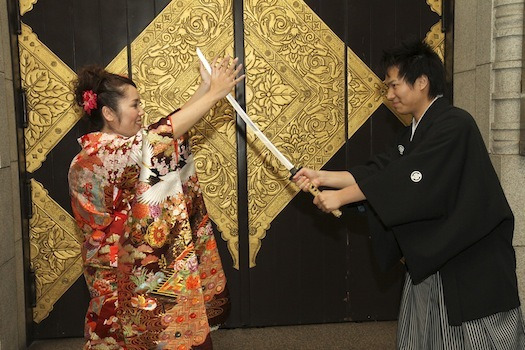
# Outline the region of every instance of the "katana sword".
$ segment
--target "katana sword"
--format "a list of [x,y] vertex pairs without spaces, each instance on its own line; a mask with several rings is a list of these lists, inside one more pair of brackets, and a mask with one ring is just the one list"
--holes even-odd
[[[265,146],[285,167],[291,174],[291,178],[301,169],[295,167],[276,147],[260,130],[251,119],[238,103],[234,97],[229,93],[226,97],[229,102],[241,118],[252,130]],[[211,67],[203,54],[199,48],[196,48],[197,54],[205,69],[211,74]],[[311,194],[316,196],[322,192],[317,187],[312,184],[311,183],[308,189]],[[342,214],[341,210],[337,209],[331,212],[335,216],[339,218]]]

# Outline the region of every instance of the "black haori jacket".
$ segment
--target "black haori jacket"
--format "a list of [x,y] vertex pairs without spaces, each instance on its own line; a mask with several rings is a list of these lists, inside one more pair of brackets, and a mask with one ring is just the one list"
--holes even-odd
[[406,265],[414,284],[418,284],[429,276],[439,271],[442,279],[445,301],[450,325],[459,325],[463,322],[519,307],[515,253],[512,245],[514,218],[491,162],[478,128],[470,114],[449,104],[443,97],[433,103],[420,122],[410,142],[411,127],[406,128],[395,145],[388,152],[373,158],[368,164],[351,168],[351,172],[368,201],[370,228],[377,256],[381,266],[386,269],[404,256]]

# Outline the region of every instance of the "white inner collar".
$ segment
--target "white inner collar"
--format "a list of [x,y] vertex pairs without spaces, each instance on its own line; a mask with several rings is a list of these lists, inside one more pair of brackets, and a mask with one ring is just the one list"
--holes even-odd
[[411,142],[414,135],[416,129],[419,124],[430,107],[437,99],[443,96],[444,95],[437,95],[430,103],[424,111],[423,113],[417,122],[416,121],[414,117],[413,116],[412,123],[412,131],[410,139]]

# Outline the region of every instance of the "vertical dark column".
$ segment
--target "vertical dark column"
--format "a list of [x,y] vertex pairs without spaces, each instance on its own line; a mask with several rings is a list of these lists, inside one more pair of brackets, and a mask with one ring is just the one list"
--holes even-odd
[[128,7],[128,0],[126,0],[125,4],[126,24],[126,38],[127,42],[126,46],[127,58],[127,64],[128,76],[131,80],[133,79],[132,70],[132,51],[131,49],[132,39],[130,36],[130,15]]
[[452,104],[453,102],[453,81],[454,37],[454,14],[455,0],[442,0],[442,29],[445,34],[445,56],[444,61],[446,77],[445,97],[447,97]]
[[[345,0],[343,9],[344,13],[344,34],[343,32],[344,48],[343,52],[344,58],[344,116],[345,148],[345,157],[344,161],[345,165],[345,169],[349,169],[350,167],[349,161],[351,152],[350,145],[348,141],[349,137],[348,112],[349,114],[348,105],[348,57],[349,35],[349,0]],[[351,285],[350,280],[351,276],[350,273],[351,263],[350,240],[350,230],[345,229],[346,239],[346,257],[345,255],[346,263],[345,283],[346,291],[345,301],[346,305],[346,315],[350,315],[350,309]]]
[[[250,278],[249,255],[249,236],[248,213],[247,148],[246,125],[241,118],[237,115],[237,143],[238,195],[238,240],[239,262],[239,269],[240,291],[239,290],[240,302],[240,319],[241,325],[250,325]],[[244,62],[244,28],[243,13],[244,7],[243,0],[234,0],[233,4],[234,20],[234,46],[235,56],[240,58],[240,62]],[[243,109],[246,109],[245,93],[245,85],[244,81],[237,85],[236,90],[236,98]]]

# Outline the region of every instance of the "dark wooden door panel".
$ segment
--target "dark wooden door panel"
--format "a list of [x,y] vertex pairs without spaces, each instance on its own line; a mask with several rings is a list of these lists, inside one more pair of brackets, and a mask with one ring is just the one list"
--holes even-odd
[[[319,212],[313,204],[311,195],[300,192],[273,221],[264,238],[264,247],[257,256],[257,265],[250,269],[246,258],[238,270],[234,268],[226,243],[218,238],[219,247],[233,303],[227,327],[242,327],[396,319],[404,270],[400,264],[388,272],[380,271],[374,259],[364,206],[354,205],[343,208],[343,217],[338,219]],[[126,48],[171,1],[118,0],[104,1],[80,0],[47,0],[37,2],[32,10],[23,16],[23,22],[30,26],[42,42],[74,71],[86,64],[96,63],[105,66],[122,50]],[[306,0],[305,2],[337,35],[350,48],[382,79],[379,64],[383,50],[409,37],[423,38],[439,18],[424,0],[399,0],[391,1],[369,0]],[[346,143],[323,168],[331,170],[343,170],[364,162],[373,154],[381,151],[403,125],[385,106],[380,106],[373,115]],[[34,324],[34,338],[42,338],[82,336],[84,317],[89,295],[82,276],[57,303],[48,317],[38,324]],[[43,185],[53,199],[71,213],[67,183],[67,172],[72,158],[79,150],[76,139],[88,130],[81,121],[51,150],[42,166],[31,175]],[[239,224],[239,235],[248,240],[248,230]],[[243,43],[242,30],[236,30],[235,43]],[[247,193],[239,193],[239,202],[247,202]],[[242,0],[234,0],[234,8],[242,8]],[[240,150],[237,156],[245,156]],[[241,249],[249,249],[246,243]]]

